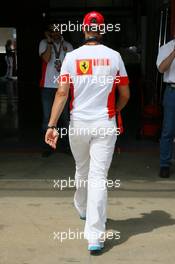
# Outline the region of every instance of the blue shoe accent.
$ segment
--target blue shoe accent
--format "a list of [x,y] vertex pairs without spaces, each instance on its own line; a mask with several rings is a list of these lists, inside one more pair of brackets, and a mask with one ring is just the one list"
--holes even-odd
[[104,247],[104,242],[100,242],[101,249],[105,248]]
[[91,251],[100,251],[102,248],[100,244],[98,245],[88,245],[88,250]]

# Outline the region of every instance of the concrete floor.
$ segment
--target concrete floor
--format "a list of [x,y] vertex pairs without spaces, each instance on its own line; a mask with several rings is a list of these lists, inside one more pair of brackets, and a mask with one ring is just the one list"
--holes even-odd
[[122,152],[120,155],[115,153],[109,176],[110,179],[118,179],[122,182],[119,189],[109,189],[108,214],[107,231],[120,232],[120,239],[107,240],[105,248],[101,255],[95,256],[90,256],[87,250],[87,242],[82,239],[77,239],[71,240],[65,239],[62,243],[54,234],[60,232],[68,232],[69,229],[77,234],[84,229],[84,221],[80,220],[73,206],[73,199],[74,188],[66,188],[62,191],[54,187],[54,180],[74,178],[74,162],[72,156],[61,153],[57,153],[46,159],[40,158],[40,153],[34,152],[12,152],[0,153],[0,264],[55,264],[80,263],[85,264],[89,263],[96,264],[100,263],[137,264],[150,264],[154,263],[165,264],[165,263],[174,264],[175,254],[174,246],[175,242],[175,170],[173,165],[171,178],[167,180],[163,180],[157,177],[159,165],[158,156],[158,149],[157,146],[153,148],[137,149],[132,149]]

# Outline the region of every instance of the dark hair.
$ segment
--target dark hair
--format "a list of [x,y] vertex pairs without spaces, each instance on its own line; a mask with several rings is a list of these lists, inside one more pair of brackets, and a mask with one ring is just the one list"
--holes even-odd
[[7,47],[12,45],[12,40],[10,39],[8,39],[5,46]]

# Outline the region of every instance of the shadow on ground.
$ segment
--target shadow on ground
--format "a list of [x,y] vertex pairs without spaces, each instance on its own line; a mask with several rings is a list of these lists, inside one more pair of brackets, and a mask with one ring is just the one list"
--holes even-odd
[[141,214],[143,216],[139,218],[132,218],[124,220],[120,220],[108,219],[107,224],[107,230],[113,230],[113,233],[118,232],[120,232],[121,236],[119,240],[116,240],[115,238],[111,240],[109,239],[105,242],[105,246],[104,250],[100,253],[100,255],[108,251],[114,247],[126,242],[127,240],[133,236],[140,234],[152,232],[155,229],[162,227],[168,226],[175,225],[175,219],[172,219],[170,214],[164,211],[156,210],[154,210],[149,213],[145,213]]

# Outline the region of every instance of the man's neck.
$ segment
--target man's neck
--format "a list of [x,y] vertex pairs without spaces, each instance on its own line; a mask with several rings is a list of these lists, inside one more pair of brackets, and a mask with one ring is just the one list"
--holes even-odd
[[97,42],[88,42],[84,45],[99,45],[101,43]]
[[99,45],[100,43],[97,37],[95,36],[86,36],[85,41],[85,45]]

